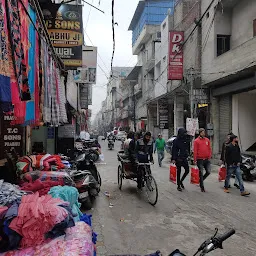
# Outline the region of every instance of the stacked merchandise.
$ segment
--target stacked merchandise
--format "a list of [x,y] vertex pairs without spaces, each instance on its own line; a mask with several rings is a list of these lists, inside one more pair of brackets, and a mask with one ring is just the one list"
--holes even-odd
[[[66,255],[93,256],[95,252],[96,235],[92,233],[90,216],[84,215],[79,211],[78,196],[78,191],[74,187],[65,186],[63,187],[54,187],[49,195],[39,196],[39,193],[24,195],[24,192],[18,191],[22,194],[17,193],[17,197],[5,202],[6,205],[0,207],[0,249],[1,255],[8,256],[13,255],[17,256],[48,255]],[[62,196],[65,200],[60,199]]]
[[60,156],[56,155],[44,154],[46,155],[35,155],[25,156],[19,159],[17,163],[17,167],[20,183],[21,189],[25,191],[39,192],[40,195],[45,195],[50,191],[51,187],[58,186],[65,186],[63,185],[73,186],[74,184],[68,173],[65,171],[66,165],[62,163],[62,160]]

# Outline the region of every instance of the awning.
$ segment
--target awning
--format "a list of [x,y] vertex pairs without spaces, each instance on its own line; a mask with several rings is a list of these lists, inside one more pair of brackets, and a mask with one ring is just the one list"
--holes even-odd
[[133,80],[137,80],[138,78],[138,76],[141,70],[142,66],[135,66],[133,69],[128,75],[125,80],[131,80],[129,81]]

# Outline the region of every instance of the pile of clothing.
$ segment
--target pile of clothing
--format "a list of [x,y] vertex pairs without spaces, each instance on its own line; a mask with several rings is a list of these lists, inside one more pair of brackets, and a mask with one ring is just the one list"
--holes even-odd
[[40,196],[48,194],[48,193],[52,187],[57,186],[63,186],[64,184],[64,182],[62,181],[50,181],[52,180],[46,181],[42,181],[39,179],[35,180],[37,181],[27,182],[23,183],[20,188],[25,191],[38,192]]
[[11,184],[7,182],[4,182],[4,180],[0,180],[0,205],[3,206],[8,206],[13,204],[16,200],[20,200],[22,196],[26,194],[26,192],[20,190],[18,186]]
[[65,235],[51,241],[42,244],[38,246],[24,249],[17,251],[10,251],[2,255],[4,256],[35,256],[33,255],[42,256],[48,255],[51,256],[69,255],[86,256],[94,256],[94,245],[92,241],[92,230],[90,226],[84,222],[80,221],[81,222],[77,222],[75,226],[71,228],[68,228]]
[[1,214],[1,226],[0,230],[2,239],[0,242],[0,249],[2,252],[19,248],[25,248],[42,244],[47,238],[55,238],[64,235],[67,228],[74,227],[75,223],[73,214],[68,202],[66,202],[58,198],[53,198],[51,195],[41,196],[37,193],[29,195],[24,195],[21,199],[14,202],[11,207],[8,208],[5,214]]
[[17,168],[20,174],[23,174],[31,171],[34,169],[42,171],[47,171],[54,170],[56,171],[61,170],[66,168],[65,164],[63,164],[61,157],[58,155],[44,154],[46,155],[35,155],[25,156],[19,159],[17,163]]

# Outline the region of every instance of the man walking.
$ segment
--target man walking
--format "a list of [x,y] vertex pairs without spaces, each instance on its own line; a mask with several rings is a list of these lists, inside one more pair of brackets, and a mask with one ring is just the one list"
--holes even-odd
[[[187,133],[185,129],[183,128],[179,128],[177,138],[173,141],[172,152],[172,163],[175,163],[177,168],[177,189],[178,191],[182,191],[182,189],[185,189],[183,182],[188,174],[189,174],[189,167],[187,158],[188,158],[190,151],[190,142],[187,137]],[[180,180],[181,172],[181,167],[185,168],[185,172],[181,179]]]
[[[207,137],[206,139],[205,129],[201,128],[199,130],[199,136],[194,142],[194,164],[198,166],[200,178],[200,187],[202,192],[205,192],[204,184],[204,180],[210,175],[211,170],[211,166],[210,159],[212,155],[210,141]],[[204,168],[206,172],[207,173],[203,174],[204,170]]]
[[227,174],[225,182],[225,187],[224,192],[229,193],[229,188],[228,190],[230,179],[233,172],[237,178],[239,184],[241,195],[242,196],[247,196],[251,194],[245,190],[241,173],[240,166],[242,160],[241,155],[240,148],[238,144],[238,137],[234,135],[230,135],[230,141],[231,143],[226,147],[225,158],[227,165]]
[[[225,165],[226,165],[225,152],[226,154],[226,148],[230,143],[230,137],[235,134],[232,133],[232,132],[228,134],[226,139],[223,143],[222,148],[221,157],[220,159],[222,164]],[[240,187],[239,187],[237,178],[235,178],[234,186],[238,189],[240,189]],[[230,189],[230,185],[229,183],[229,187]]]
[[159,168],[160,167],[162,166],[162,160],[164,159],[165,151],[164,153],[166,144],[164,138],[163,140],[161,133],[160,135],[159,133],[158,138],[155,143],[155,147],[154,152],[155,153],[157,149],[158,157]]

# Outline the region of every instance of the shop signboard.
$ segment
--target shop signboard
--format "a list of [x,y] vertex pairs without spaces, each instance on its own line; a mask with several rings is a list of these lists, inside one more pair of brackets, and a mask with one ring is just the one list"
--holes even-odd
[[182,80],[183,78],[183,48],[184,36],[184,32],[180,31],[171,31],[169,34],[169,56],[168,75],[168,79],[171,80]]
[[63,61],[65,65],[66,69],[77,69],[78,67],[82,67],[82,57],[83,35],[82,5],[60,4],[49,3],[49,0],[46,4],[41,4],[45,21],[51,41],[55,49],[55,51]]
[[1,144],[0,151],[0,159],[4,158],[4,152],[6,151],[10,152],[9,151],[14,148],[17,153],[22,156],[23,155],[24,135],[24,127],[20,126],[16,126],[11,124],[15,117],[11,114],[4,114],[1,119],[1,129],[0,146]]
[[80,85],[79,83],[79,87],[80,101],[80,108],[83,109],[88,109],[88,84],[81,83]]
[[75,136],[75,125],[71,124],[67,124],[63,126],[59,126],[58,129],[58,138],[74,138]]
[[168,112],[168,105],[166,104],[160,104],[159,107],[159,128],[162,129],[169,129]]
[[195,136],[197,130],[199,129],[199,125],[198,118],[187,118],[186,121],[186,126],[187,134],[191,136]]
[[82,61],[82,66],[81,68],[77,68],[77,70],[74,70],[74,78],[75,82],[80,83],[85,83],[96,84],[96,77],[97,57],[97,49],[96,47],[88,46],[83,46]]

